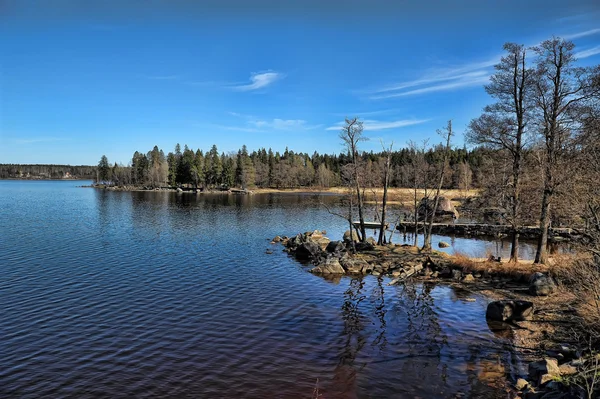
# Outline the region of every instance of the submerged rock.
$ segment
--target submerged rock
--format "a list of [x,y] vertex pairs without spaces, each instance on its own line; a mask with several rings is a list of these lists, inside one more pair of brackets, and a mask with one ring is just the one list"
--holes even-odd
[[549,295],[555,291],[556,287],[552,278],[542,273],[538,272],[531,277],[530,281],[529,290],[530,294],[537,296],[545,296]]
[[489,303],[486,312],[486,318],[490,320],[503,322],[508,321],[517,321],[530,320],[533,315],[534,305],[532,302],[519,300],[502,300]]

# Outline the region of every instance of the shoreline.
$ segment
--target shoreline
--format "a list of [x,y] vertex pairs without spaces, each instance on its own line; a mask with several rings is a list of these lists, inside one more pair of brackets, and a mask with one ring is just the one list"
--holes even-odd
[[[555,256],[548,265],[538,265],[524,262],[515,264],[469,258],[461,255],[451,255],[433,250],[426,252],[410,245],[392,244],[380,246],[362,243],[355,244],[358,249],[354,254],[351,250],[349,231],[343,241],[330,241],[324,233],[317,230],[292,237],[275,237],[270,244],[283,244],[284,250],[310,268],[308,272],[334,281],[343,277],[362,278],[370,275],[379,279],[389,277],[388,285],[415,284],[446,284],[468,295],[478,293],[490,300],[485,317],[492,334],[511,341],[511,346],[520,359],[520,368],[515,375],[507,372],[504,378],[514,397],[540,397],[546,394],[575,394],[581,387],[578,382],[587,376],[586,371],[595,360],[587,346],[587,337],[574,337],[573,330],[590,331],[594,319],[584,313],[586,298],[580,296],[576,286],[568,280],[569,272],[576,267],[574,255]],[[499,314],[495,309],[502,309]]]

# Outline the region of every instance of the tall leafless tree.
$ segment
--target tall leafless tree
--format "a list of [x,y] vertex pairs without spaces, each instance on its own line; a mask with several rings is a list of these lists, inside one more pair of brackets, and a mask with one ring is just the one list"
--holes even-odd
[[384,185],[383,190],[382,205],[381,218],[381,222],[379,234],[378,239],[378,245],[383,245],[385,241],[386,211],[387,203],[389,180],[390,176],[391,163],[391,159],[393,146],[393,141],[387,149],[382,143],[383,153],[386,154],[386,159],[385,161],[383,181]]
[[453,136],[452,129],[452,122],[450,119],[445,132],[441,131],[438,131],[439,134],[444,136],[446,141],[445,144],[442,162],[440,166],[438,181],[433,207],[431,211],[431,215],[428,226],[425,229],[423,250],[431,250],[431,242],[434,217],[438,207],[440,194],[443,185],[446,166],[449,157],[451,137]]
[[364,200],[360,169],[360,161],[358,155],[358,143],[367,139],[362,136],[363,130],[363,123],[356,117],[351,119],[347,118],[345,120],[345,125],[342,129],[339,135],[345,145],[348,152],[351,156],[352,162],[352,168],[357,201],[357,205],[359,218],[359,238],[361,242],[366,242],[366,231],[364,217]]
[[471,121],[466,137],[470,143],[487,145],[497,149],[506,150],[512,158],[512,182],[509,195],[510,215],[507,219],[512,228],[512,241],[510,257],[510,262],[518,262],[519,233],[521,204],[521,177],[523,152],[527,142],[525,135],[531,114],[530,108],[533,85],[533,71],[527,67],[526,59],[527,51],[524,46],[512,43],[506,43],[503,48],[507,53],[495,67],[497,72],[491,76],[491,83],[485,86],[486,92],[498,101],[493,104],[485,107],[483,115]]
[[543,160],[544,184],[539,223],[541,231],[534,263],[547,263],[547,255],[548,230],[550,226],[551,215],[550,210],[554,196],[560,183],[560,176],[559,165],[579,121],[573,116],[584,101],[592,97],[591,86],[591,69],[575,67],[574,43],[560,38],[554,38],[543,42],[533,49],[537,55],[534,91],[534,99],[539,118],[539,127],[542,138],[545,155]]

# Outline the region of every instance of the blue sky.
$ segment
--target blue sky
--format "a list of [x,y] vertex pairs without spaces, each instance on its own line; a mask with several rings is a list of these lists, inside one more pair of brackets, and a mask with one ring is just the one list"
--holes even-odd
[[0,163],[96,164],[103,153],[112,161],[128,163],[134,151],[149,151],[155,144],[167,152],[177,143],[207,150],[215,143],[222,152],[236,151],[244,143],[252,150],[263,147],[282,152],[286,146],[296,151],[338,153],[342,147],[337,133],[344,116],[358,116],[364,121],[365,135],[370,138],[361,148],[379,151],[381,139],[400,148],[410,140],[431,139],[432,144],[441,140],[435,133],[453,119],[456,146],[463,146],[462,135],[469,121],[490,101],[483,88],[507,41],[533,45],[554,35],[573,39],[582,65],[600,64],[600,3],[596,1],[457,1],[453,2],[397,1],[203,1],[175,1],[113,2],[0,0]]

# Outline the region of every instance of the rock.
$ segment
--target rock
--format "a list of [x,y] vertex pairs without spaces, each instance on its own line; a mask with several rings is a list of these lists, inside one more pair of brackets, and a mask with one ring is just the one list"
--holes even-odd
[[265,253],[268,254],[273,254],[273,251],[269,249],[267,249]]
[[559,366],[559,371],[561,376],[567,376],[577,374],[578,371],[577,368],[570,364],[564,364]]
[[436,271],[432,273],[431,276],[433,278],[438,278],[439,274],[439,273],[440,272]]
[[177,193],[183,193],[183,191],[179,186],[176,190]]
[[309,241],[300,244],[296,250],[295,255],[298,259],[303,260],[308,260],[316,258],[319,254],[321,250],[319,246],[316,242]]
[[560,376],[560,370],[557,363],[557,360],[552,358],[546,358],[540,361],[530,363],[528,372],[530,380],[538,381],[538,386],[548,382],[554,378]]
[[322,236],[323,237],[318,238],[315,240],[314,241],[319,245],[322,250],[325,250],[329,243],[330,243],[330,239],[326,237]]
[[534,306],[532,302],[517,300],[503,300],[499,301],[495,301],[488,304],[486,314],[486,318],[490,320],[503,322],[506,321],[517,321],[530,320],[533,315]]
[[446,248],[450,247],[450,244],[446,243],[448,242],[441,241],[438,243],[438,247],[441,248]]
[[452,278],[455,280],[459,281],[462,277],[462,272],[459,270],[456,269],[452,270]]
[[439,272],[439,276],[442,278],[447,278],[452,277],[453,273],[453,272],[450,268],[446,267],[445,267]]
[[472,274],[468,273],[470,274],[465,275],[462,281],[462,282],[466,283],[470,283],[475,281],[475,279]]
[[[451,216],[454,218],[458,218],[459,214],[453,205],[450,199],[440,196],[438,200],[437,209],[436,207],[435,214],[437,216]],[[418,210],[419,215],[423,216],[426,213],[431,214],[435,203],[435,198],[422,198],[419,205]]]
[[554,292],[556,287],[551,277],[537,271],[530,280],[530,284],[529,289],[530,294],[538,296],[546,296]]
[[272,242],[277,243],[281,242],[282,240],[283,239],[279,236],[275,236],[272,241]]
[[[350,230],[348,230],[344,233],[343,237],[343,241],[348,242],[350,242],[351,241]],[[359,240],[358,235],[356,232],[357,231],[352,230],[352,240],[356,242]]]
[[432,276],[433,272],[429,267],[427,267],[423,269],[422,272],[423,275],[428,277],[431,276]]
[[381,273],[379,272],[374,270],[373,272],[372,270],[372,275],[375,276],[380,276]]
[[524,379],[520,378],[516,381],[515,387],[518,391],[522,391],[523,390],[529,386],[529,382]]
[[325,275],[341,275],[345,274],[345,271],[337,258],[327,258],[324,263],[317,266],[309,271],[314,274]]
[[368,264],[365,260],[361,259],[354,258],[346,255],[340,259],[340,263],[347,273],[354,274],[364,274],[367,269],[371,269]]
[[355,244],[355,247],[357,251],[370,251],[374,250],[374,246],[371,244],[367,242],[359,242]]
[[377,244],[376,240],[372,237],[368,237],[365,241],[373,246],[375,246]]
[[345,249],[345,245],[340,241],[330,241],[325,249],[326,252],[331,253],[339,253],[344,251]]

